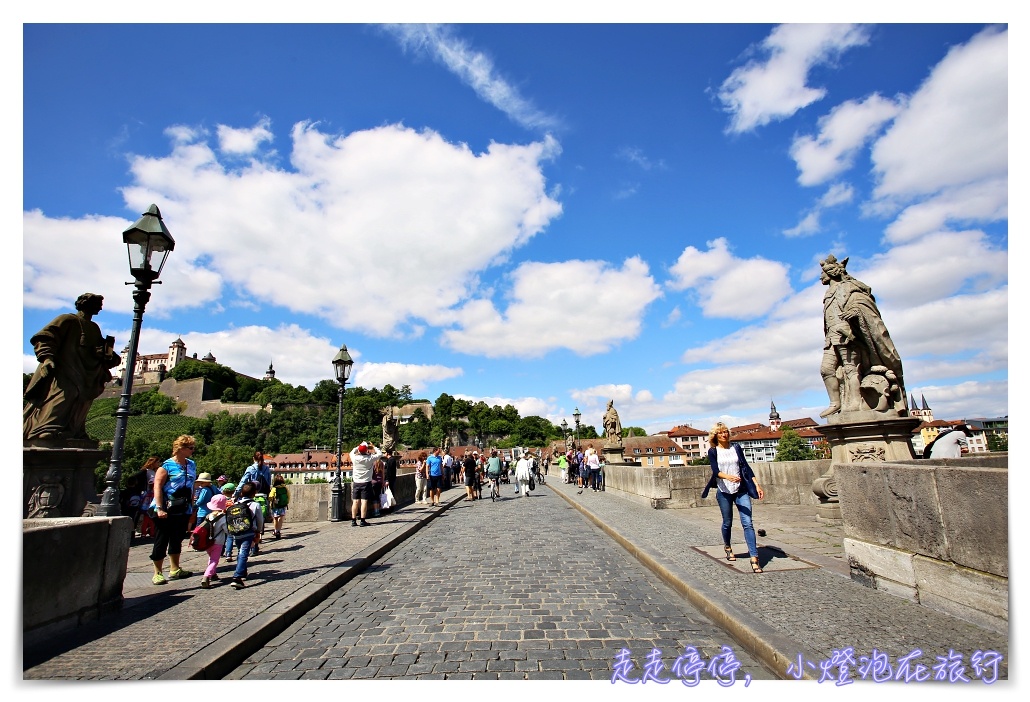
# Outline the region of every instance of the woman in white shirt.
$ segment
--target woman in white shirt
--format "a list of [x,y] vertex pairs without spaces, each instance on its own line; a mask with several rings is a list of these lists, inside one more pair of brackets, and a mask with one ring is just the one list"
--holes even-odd
[[733,506],[736,505],[749,553],[753,573],[763,573],[759,560],[755,533],[752,521],[752,499],[762,499],[765,493],[758,483],[739,446],[730,442],[730,431],[726,425],[719,422],[709,432],[709,448],[708,455],[712,476],[701,496],[706,498],[711,488],[717,487],[717,498],[723,518],[721,531],[727,560],[732,561],[736,560],[731,544],[731,535]]

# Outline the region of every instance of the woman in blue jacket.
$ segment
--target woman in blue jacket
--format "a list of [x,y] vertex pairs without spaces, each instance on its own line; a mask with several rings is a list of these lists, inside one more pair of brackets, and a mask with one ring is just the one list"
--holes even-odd
[[719,422],[709,432],[709,447],[708,456],[712,475],[701,496],[706,498],[711,488],[717,487],[716,495],[722,514],[722,536],[727,560],[736,561],[730,541],[734,503],[736,505],[750,556],[751,567],[754,573],[763,573],[759,561],[754,527],[752,521],[752,499],[760,500],[764,497],[764,493],[738,444],[730,444],[730,431],[726,425]]

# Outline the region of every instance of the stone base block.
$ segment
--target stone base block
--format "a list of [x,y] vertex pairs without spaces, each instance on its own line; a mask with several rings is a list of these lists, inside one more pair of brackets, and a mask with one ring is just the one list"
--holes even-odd
[[[865,577],[872,577],[876,587],[881,589],[879,580],[889,580],[902,586],[915,589],[916,581],[913,565],[913,554],[895,549],[848,538],[843,538],[843,544],[854,579],[862,581],[866,584]],[[856,572],[862,576],[855,577]]]
[[921,603],[944,611],[957,617],[997,632],[1006,633],[1008,629],[1008,579],[920,556],[913,558],[914,573]]
[[821,523],[832,525],[842,525],[843,523],[840,504],[839,503],[827,503],[821,504],[816,507],[816,519]]

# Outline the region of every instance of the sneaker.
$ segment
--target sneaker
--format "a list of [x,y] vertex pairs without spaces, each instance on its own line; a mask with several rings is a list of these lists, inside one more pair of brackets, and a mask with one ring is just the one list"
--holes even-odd
[[176,570],[171,571],[168,578],[174,580],[186,578],[192,575],[192,572],[181,568]]
[[234,557],[230,555],[225,558],[226,562],[230,563],[234,561]]
[[245,584],[241,578],[236,578],[234,577],[231,582],[232,587],[235,589],[243,589],[245,586]]
[[210,583],[210,579],[208,577],[204,577],[201,581],[200,586],[204,589],[210,589],[211,585]]
[[364,519],[361,519],[360,521],[360,525],[361,527],[365,527],[370,526],[368,522]]
[[356,519],[352,519],[352,527],[356,527],[358,526],[357,521]]
[[163,574],[155,574],[152,579],[152,583],[155,585],[163,585],[167,584],[167,580]]

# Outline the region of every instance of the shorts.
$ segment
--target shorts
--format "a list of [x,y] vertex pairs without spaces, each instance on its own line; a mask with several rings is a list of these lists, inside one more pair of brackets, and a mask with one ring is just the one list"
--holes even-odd
[[284,516],[286,512],[286,508],[285,507],[281,508],[273,508],[271,511],[273,517],[280,517]]
[[429,476],[429,490],[438,490],[442,489],[442,482],[443,476]]
[[365,500],[376,500],[371,481],[361,483],[352,483],[352,500],[364,499]]
[[470,475],[466,474],[464,481],[465,487],[474,487],[477,483],[475,474]]

